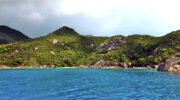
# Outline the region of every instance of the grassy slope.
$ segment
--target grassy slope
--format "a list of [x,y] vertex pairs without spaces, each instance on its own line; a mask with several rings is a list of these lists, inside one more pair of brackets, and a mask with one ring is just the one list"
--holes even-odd
[[[104,42],[107,38],[105,37],[88,37],[82,36],[77,33],[73,30],[66,27],[64,27],[46,36],[30,40],[28,40],[21,42],[11,43],[7,45],[1,45],[0,48],[0,53],[3,55],[0,55],[0,64],[3,65],[16,66],[24,64],[27,65],[46,65],[65,66],[73,66],[77,65],[77,62],[79,59],[87,57],[87,55],[91,54],[100,43]],[[57,44],[53,44],[52,41],[55,39],[59,41]],[[16,50],[20,51],[18,52],[20,53],[15,53]],[[91,44],[95,44],[92,48]]]
[[[51,33],[46,36],[34,39],[2,45],[0,45],[0,65],[16,66],[23,65],[44,65],[67,66],[76,66],[83,65],[92,65],[103,58],[105,61],[114,62],[131,62],[135,66],[141,66],[152,65],[161,63],[175,54],[179,52],[177,48],[180,48],[180,32],[176,31],[162,37],[154,37],[146,35],[133,35],[126,37],[122,37],[126,44],[108,52],[102,49],[96,49],[99,45],[105,42],[109,39],[112,39],[116,37],[121,37],[123,36],[115,36],[110,38],[106,37],[90,37],[82,36],[77,33],[72,29],[67,27],[64,27]],[[57,44],[53,44],[52,41],[55,39],[59,41]]]
[[134,65],[132,66],[143,66],[160,64],[164,62],[166,60],[171,57],[175,54],[180,52],[178,49],[179,47],[180,49],[180,32],[174,32],[162,37],[155,37],[147,35],[132,35],[127,37],[123,37],[126,42],[126,44],[108,52],[106,52],[102,50],[97,50],[97,51],[92,53],[88,58],[82,60],[83,64],[86,65],[92,65],[96,63],[98,61],[102,59],[111,63],[118,62],[120,63],[125,62],[130,62]]

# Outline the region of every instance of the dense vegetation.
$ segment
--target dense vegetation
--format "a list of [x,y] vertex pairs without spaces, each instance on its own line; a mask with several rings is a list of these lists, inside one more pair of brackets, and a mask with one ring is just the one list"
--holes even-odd
[[[132,66],[141,66],[154,65],[162,63],[169,58],[180,51],[180,31],[176,31],[166,35],[162,37],[154,37],[146,35],[132,35],[127,37],[121,36],[108,37],[104,37],[84,36],[80,35],[72,29],[67,27],[62,27],[54,32],[47,35],[47,36],[12,43],[0,45],[0,65],[16,66],[27,65],[45,65],[50,66],[52,65],[61,67],[68,66],[75,66],[86,65],[90,66],[96,63],[101,60],[103,60],[112,64],[116,62],[120,64],[124,62],[128,63],[132,63]],[[113,42],[118,42],[114,45]],[[114,49],[109,48],[114,46]],[[121,43],[123,44],[119,45],[116,44]]]

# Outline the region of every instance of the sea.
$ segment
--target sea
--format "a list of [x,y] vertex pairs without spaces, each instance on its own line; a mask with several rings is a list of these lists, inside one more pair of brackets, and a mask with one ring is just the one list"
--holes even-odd
[[160,72],[153,69],[91,69],[85,68],[87,69],[79,68],[59,68],[55,69],[0,69],[0,100],[180,100],[180,73],[176,72]]

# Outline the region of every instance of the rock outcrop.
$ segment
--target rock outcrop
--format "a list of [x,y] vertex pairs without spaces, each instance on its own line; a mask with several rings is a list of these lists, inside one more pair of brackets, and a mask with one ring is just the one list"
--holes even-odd
[[116,37],[118,38],[111,39],[107,41],[106,42],[101,44],[99,47],[101,49],[102,48],[106,50],[107,51],[109,51],[115,49],[117,47],[122,45],[126,43],[122,38],[123,37]]
[[54,39],[52,41],[53,44],[57,44],[59,41],[60,40]]
[[159,71],[163,71],[176,72],[180,72],[180,54],[178,54],[173,57],[167,60],[166,61],[165,63],[160,65],[157,70]]
[[92,66],[96,66],[106,67],[111,66],[117,66],[121,68],[128,68],[132,67],[131,63],[129,62],[130,63],[122,62],[124,63],[114,62],[105,61],[102,59],[100,60]]
[[95,64],[92,66],[102,66],[100,67],[107,66],[117,66],[121,65],[117,62],[111,63],[107,61],[105,61],[102,59],[100,60]]

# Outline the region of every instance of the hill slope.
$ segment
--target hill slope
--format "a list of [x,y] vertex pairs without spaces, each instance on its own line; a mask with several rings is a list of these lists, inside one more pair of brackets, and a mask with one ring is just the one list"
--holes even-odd
[[78,66],[82,65],[91,66],[93,65],[98,66],[121,66],[125,67],[154,65],[163,63],[165,60],[180,52],[180,32],[176,31],[168,34],[162,37],[156,37],[145,35],[133,35],[126,37],[122,36],[106,37],[102,37],[84,36],[80,35],[72,29],[65,26],[43,37],[36,38],[18,42],[2,45],[0,45],[0,65],[16,66],[27,65],[31,65],[38,66],[42,65],[51,66],[57,66],[61,67],[68,66]]
[[1,25],[0,28],[0,44],[5,44],[6,43],[18,41],[28,39],[30,38],[26,36],[22,33],[9,27]]
[[0,53],[2,53],[2,55],[0,55],[0,65],[16,66],[21,65],[43,65],[68,66],[72,66],[77,65],[77,61],[85,57],[96,50],[95,48],[101,43],[108,39],[107,37],[88,37],[79,35],[79,34],[72,29],[67,27],[63,27],[51,33],[46,36],[34,39],[28,40],[21,42],[17,42],[6,45],[0,45]]

